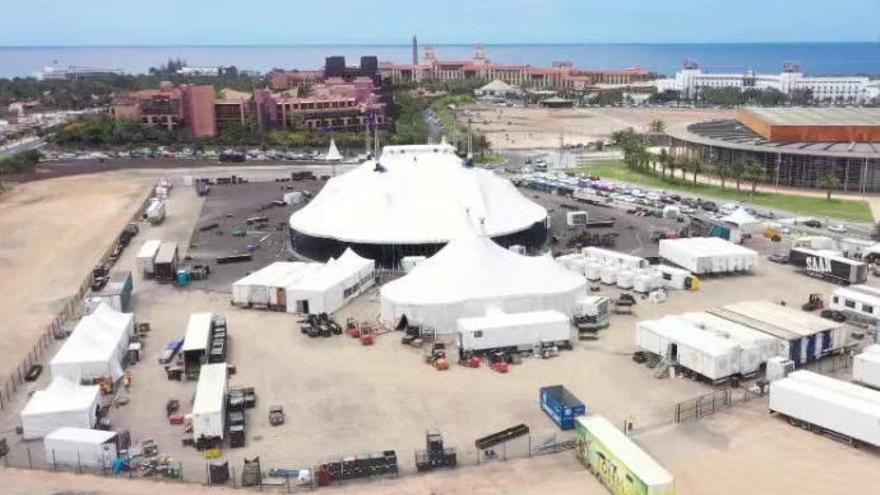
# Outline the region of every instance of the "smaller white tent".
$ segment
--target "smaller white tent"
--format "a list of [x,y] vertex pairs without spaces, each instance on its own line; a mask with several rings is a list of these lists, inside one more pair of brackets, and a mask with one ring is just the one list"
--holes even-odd
[[331,141],[327,152],[324,157],[324,161],[333,162],[340,162],[343,158],[338,149],[333,138]]
[[361,257],[349,248],[338,258],[332,259],[317,269],[311,271],[286,289],[287,305],[287,312],[294,313],[332,313],[339,309],[350,299],[358,295],[374,284],[375,261]]
[[74,383],[110,376],[114,381],[122,376],[122,363],[129,345],[129,340],[134,328],[134,321],[132,313],[120,313],[109,307],[106,303],[101,303],[93,313],[81,319],[70,336],[49,363],[53,378],[63,377]]
[[27,440],[41,438],[56,429],[62,427],[91,428],[95,425],[97,418],[97,409],[100,391],[98,386],[83,386],[75,384],[63,378],[56,377],[45,390],[36,391],[30,399],[21,414],[23,433],[23,438]]
[[46,435],[43,441],[47,466],[64,466],[109,469],[118,455],[117,446],[114,441],[117,436],[117,432],[71,427],[61,427]]
[[730,214],[722,218],[721,221],[735,226],[739,228],[744,232],[754,232],[762,227],[763,221],[749,214],[743,207],[739,207]]

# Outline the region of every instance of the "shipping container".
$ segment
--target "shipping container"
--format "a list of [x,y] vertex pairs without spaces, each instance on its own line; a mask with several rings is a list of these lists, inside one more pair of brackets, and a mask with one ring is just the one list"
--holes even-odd
[[457,320],[458,342],[461,351],[481,352],[498,349],[513,349],[528,350],[537,345],[554,344],[570,348],[574,339],[574,333],[568,317],[557,311],[537,311],[520,313],[497,313],[480,317],[461,318]]
[[162,243],[160,240],[152,239],[144,242],[136,257],[138,268],[145,277],[151,278],[154,274],[154,262],[157,254]]
[[218,363],[216,364],[207,364],[201,367],[194,401],[190,417],[192,422],[194,439],[211,441],[224,438],[225,428],[225,411],[227,387],[227,363]]
[[804,248],[792,248],[789,253],[789,263],[795,266],[803,268],[806,274],[846,285],[851,284],[859,284],[867,282],[867,265],[863,262],[849,259],[835,253]]
[[600,415],[576,417],[576,455],[587,468],[615,495],[675,495],[674,479],[672,475],[608,420]]
[[696,275],[748,272],[753,270],[758,262],[758,253],[752,250],[717,237],[692,237],[694,238],[663,239],[659,241],[659,256],[667,261]]
[[542,387],[539,394],[539,401],[541,409],[563,430],[569,430],[575,428],[575,418],[586,414],[586,406],[576,397],[572,394],[562,385]]
[[880,347],[875,345],[867,347],[861,354],[854,356],[853,362],[852,377],[853,381],[860,383],[873,388],[880,389]]
[[769,411],[782,414],[792,419],[875,446],[880,446],[880,392],[805,371],[795,371],[785,378],[770,383]]

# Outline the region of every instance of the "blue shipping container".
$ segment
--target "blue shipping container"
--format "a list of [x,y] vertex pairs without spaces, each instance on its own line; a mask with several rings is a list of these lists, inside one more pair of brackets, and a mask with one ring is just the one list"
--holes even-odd
[[573,429],[575,424],[575,417],[586,414],[586,408],[584,404],[567,390],[564,386],[561,385],[541,387],[539,398],[541,409],[563,430]]

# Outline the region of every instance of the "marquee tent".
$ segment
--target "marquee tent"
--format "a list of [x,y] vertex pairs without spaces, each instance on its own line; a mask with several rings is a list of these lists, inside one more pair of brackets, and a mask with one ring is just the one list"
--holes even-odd
[[134,328],[134,319],[132,313],[120,313],[109,307],[106,303],[101,303],[93,313],[84,317],[79,321],[71,335],[49,363],[53,378],[63,377],[73,383],[79,383],[84,380],[90,380],[108,376],[115,380],[122,376],[122,363],[129,345],[129,340]]
[[56,377],[45,390],[36,391],[30,399],[21,414],[23,433],[23,439],[32,439],[41,438],[60,427],[93,428],[97,419],[97,409],[99,397],[99,386],[83,386],[75,384],[62,377]]
[[472,229],[469,234],[454,239],[435,255],[414,267],[409,274],[385,285],[381,291],[381,318],[392,324],[405,315],[410,323],[430,327],[439,333],[455,332],[458,318],[482,316],[491,305],[511,314],[544,310],[556,310],[570,317],[578,299],[586,293],[586,281],[584,277],[566,269],[548,256],[528,257],[503,248],[486,236],[477,235]]
[[746,232],[753,232],[760,228],[763,223],[763,221],[753,216],[743,208],[739,207],[729,215],[721,218],[721,221],[735,226]]
[[353,250],[347,249],[339,258],[333,259],[316,269],[310,271],[291,285],[286,288],[287,311],[293,313],[332,313],[341,307],[350,299],[356,296],[374,283],[375,261],[357,255]]

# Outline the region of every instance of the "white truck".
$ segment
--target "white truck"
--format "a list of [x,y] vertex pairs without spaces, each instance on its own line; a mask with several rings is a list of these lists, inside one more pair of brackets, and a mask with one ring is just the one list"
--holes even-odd
[[146,218],[151,224],[156,225],[161,223],[164,219],[166,215],[166,205],[165,201],[153,198],[145,211]]

